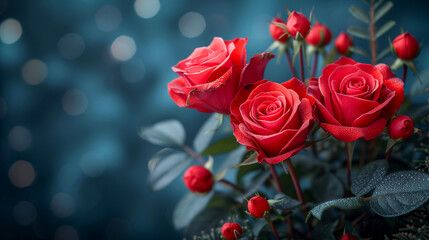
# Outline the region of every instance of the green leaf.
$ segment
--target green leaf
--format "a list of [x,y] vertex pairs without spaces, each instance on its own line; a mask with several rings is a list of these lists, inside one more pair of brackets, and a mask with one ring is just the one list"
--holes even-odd
[[223,121],[223,116],[222,114],[214,113],[209,117],[200,129],[197,134],[193,142],[194,150],[199,153],[200,153],[205,149],[207,148],[215,133],[219,128],[221,125]]
[[224,153],[229,152],[239,147],[240,145],[234,136],[228,136],[214,143],[205,149],[202,153],[208,155],[213,155],[220,154]]
[[376,32],[376,37],[375,35],[376,39],[377,39],[387,32],[396,25],[395,21],[391,20],[387,22],[380,27]]
[[252,196],[259,188],[271,175],[270,171],[266,171],[259,173],[254,176],[252,176],[254,177],[245,183],[244,189],[246,189],[246,194],[245,192],[244,196],[241,196],[236,199],[237,201],[241,202],[245,199],[243,198],[248,198]]
[[148,165],[150,173],[149,178],[149,186],[152,191],[157,191],[162,189],[170,184],[174,180],[184,171],[188,168],[192,161],[192,157],[187,154],[183,152],[179,152],[173,149],[165,148],[157,153],[149,162]]
[[397,58],[391,66],[392,71],[393,70],[396,70],[405,64],[404,61],[399,58]]
[[388,165],[385,160],[377,160],[379,161],[374,161],[364,166],[354,178],[351,185],[351,191],[354,195],[361,196],[366,194],[376,187],[378,183],[382,180],[385,175],[387,171]]
[[388,175],[377,185],[370,201],[370,205],[373,211],[384,217],[394,217],[406,214],[416,209],[429,200],[429,174],[416,171],[398,171]]
[[309,217],[312,215],[318,219],[321,220],[322,215],[324,211],[330,208],[349,209],[355,209],[360,207],[364,205],[363,201],[362,201],[356,197],[353,197],[349,198],[345,198],[328,201],[318,205],[312,209],[308,215],[306,221],[308,221]]
[[248,165],[240,167],[236,176],[236,181],[241,184],[243,181],[243,179],[247,174],[252,172],[255,171],[263,169],[261,164],[254,164],[252,165]]
[[311,233],[311,237],[310,240],[334,240],[336,239],[333,234],[332,232],[335,230],[332,223],[327,221],[322,221],[318,223]]
[[385,0],[380,0],[374,4],[374,9],[377,9],[384,1]]
[[179,121],[175,120],[167,120],[165,121],[159,122],[149,127],[145,127],[141,129],[140,134],[139,132],[140,137],[152,143],[157,145],[172,146],[182,145],[185,140],[185,131],[183,125]]
[[391,52],[391,50],[390,46],[388,47],[387,47],[382,51],[379,53],[377,57],[377,61],[381,60],[381,59],[387,55],[387,54]]
[[409,61],[405,61],[405,65],[409,67],[418,79],[421,85],[423,85],[423,82],[420,77],[418,73],[417,69],[413,60],[407,60]]
[[183,228],[189,225],[189,224],[194,218],[197,215],[205,208],[213,196],[215,191],[212,191],[205,195],[198,195],[191,193],[189,193],[182,198],[176,206],[173,212],[173,223],[174,227],[178,230]]
[[325,173],[325,174],[319,177],[315,178],[311,185],[312,193],[312,194],[314,198],[317,202],[322,202],[339,198],[343,196],[344,194],[344,189],[342,184],[338,178],[336,177],[331,173]]
[[239,147],[231,152],[223,162],[221,166],[218,168],[222,171],[223,170],[229,170],[233,168],[238,164],[240,163],[242,159],[244,154],[247,153],[246,147],[244,146],[239,146]]
[[354,53],[358,54],[365,57],[369,58],[369,54],[363,49],[356,46],[353,46],[349,47],[349,50]]
[[376,11],[374,17],[375,15],[374,19],[376,23],[379,19],[380,19],[392,8],[394,4],[390,1],[388,1]]
[[370,34],[365,30],[361,28],[352,26],[347,29],[347,31],[348,33],[356,37],[368,40],[370,39]]
[[257,156],[259,155],[255,152],[254,152],[249,156],[241,163],[233,167],[234,168],[250,165],[256,164],[260,162],[257,161]]
[[256,218],[258,219],[254,219],[254,221],[250,221],[252,231],[254,236],[257,237],[259,236],[259,234],[264,227],[267,223],[265,219],[263,218]]
[[353,5],[349,8],[349,12],[356,18],[364,23],[369,24],[370,22],[370,18],[367,12],[365,11],[361,8],[355,5]]
[[368,0],[362,0],[362,2],[363,2],[368,6],[370,6],[370,4]]
[[205,231],[206,233],[210,233],[211,229],[216,229],[216,227],[219,227],[220,221],[226,219],[230,214],[228,208],[220,207],[209,207],[203,210],[192,220],[185,232],[185,237],[188,239],[194,239],[194,235],[195,236],[201,235],[201,231]]
[[272,199],[268,200],[268,202],[270,206],[270,208],[276,210],[280,215],[283,211],[287,210],[291,210],[296,208],[300,206],[302,204],[301,203],[283,193],[280,193],[275,196],[275,199]]

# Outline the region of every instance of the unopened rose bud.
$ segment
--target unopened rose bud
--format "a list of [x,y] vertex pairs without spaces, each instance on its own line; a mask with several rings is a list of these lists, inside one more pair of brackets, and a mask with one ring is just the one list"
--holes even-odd
[[392,139],[400,139],[400,138],[404,140],[409,138],[413,135],[414,131],[414,124],[413,120],[409,117],[404,115],[400,115],[395,118],[389,123],[388,130],[389,134]]
[[229,240],[237,240],[242,234],[243,233],[242,228],[239,224],[235,223],[225,223],[222,228],[222,233],[225,238]]
[[306,16],[300,13],[293,11],[288,18],[286,26],[288,31],[291,36],[295,39],[297,38],[297,34],[298,32],[305,38],[307,35],[310,28],[310,23]]
[[[281,42],[285,42],[287,41],[289,37],[285,30],[273,24],[270,24],[269,30],[272,37],[275,41]],[[286,25],[286,22],[284,21],[280,18],[277,17],[272,20],[273,23],[281,23]]]
[[[330,31],[327,26],[324,25],[319,23],[316,23],[311,29],[307,37],[306,38],[306,42],[311,45],[316,46],[322,47],[326,45],[330,42],[332,35]],[[323,38],[323,43],[322,40],[322,36]]]
[[354,45],[353,44],[352,39],[344,32],[342,32],[336,39],[334,43],[336,48],[339,53],[343,55],[347,55],[349,52],[349,48]]
[[412,35],[407,32],[396,37],[393,41],[393,47],[396,53],[397,57],[402,58],[400,59],[407,60],[414,59],[419,53],[419,51],[420,47],[418,42]]
[[252,198],[251,198],[248,203],[248,210],[253,216],[257,218],[261,218],[264,217],[265,212],[270,210],[270,207],[268,202],[264,197],[256,196]]
[[358,237],[355,236],[349,233],[347,233],[339,240],[359,240]]
[[213,176],[211,172],[207,169],[205,167],[196,165],[197,166],[192,166],[185,172],[183,180],[184,180],[185,184],[190,191],[200,193],[205,193],[211,190],[213,186]]

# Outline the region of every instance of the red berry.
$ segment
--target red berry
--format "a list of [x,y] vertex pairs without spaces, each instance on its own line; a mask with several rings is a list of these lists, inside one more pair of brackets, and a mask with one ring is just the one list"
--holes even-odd
[[339,240],[359,240],[358,237],[355,236],[349,233],[347,233]]
[[[288,34],[284,34],[287,32],[284,29],[273,24],[270,24],[269,30],[272,37],[275,41],[284,42],[286,42],[287,41],[289,37]],[[277,17],[272,20],[273,23],[283,23],[286,27],[286,22],[284,21],[280,18]]]
[[257,218],[261,218],[263,217],[265,212],[270,210],[270,207],[268,202],[264,197],[256,196],[252,198],[251,198],[248,203],[248,210],[253,216]]
[[336,39],[334,43],[337,50],[340,54],[344,55],[348,54],[349,50],[350,47],[353,46],[353,43],[350,37],[344,32],[342,32]]
[[289,17],[287,21],[287,22],[286,26],[289,33],[295,40],[297,36],[298,31],[304,38],[306,37],[310,28],[310,23],[306,16],[300,13],[293,11]]
[[[332,35],[330,31],[327,26],[324,25],[319,23],[316,23],[311,29],[307,37],[306,38],[307,43],[314,46],[321,46],[321,47],[326,45],[330,42]],[[321,42],[322,38],[322,33],[323,35],[323,42]]]
[[235,223],[225,223],[222,228],[222,233],[225,238],[229,240],[236,240],[241,236],[243,232],[241,227],[239,224]]
[[407,116],[403,115],[400,115],[395,118],[389,123],[388,130],[389,134],[392,139],[400,139],[398,138],[404,139],[404,140],[409,138],[413,135],[414,131],[414,123],[412,119]]
[[213,185],[213,177],[211,172],[207,169],[205,167],[196,165],[197,166],[192,166],[185,172],[183,180],[184,180],[185,184],[189,190],[193,191],[191,192],[203,193],[207,192],[211,190]]
[[393,42],[393,46],[395,50],[398,57],[402,59],[407,60],[414,59],[418,55],[420,47],[418,42],[412,35],[407,32],[396,37]]

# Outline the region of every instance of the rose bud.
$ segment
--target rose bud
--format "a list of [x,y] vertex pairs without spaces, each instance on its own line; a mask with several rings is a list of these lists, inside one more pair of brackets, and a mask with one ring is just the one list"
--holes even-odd
[[[307,37],[306,38],[306,42],[311,45],[315,46],[322,47],[326,45],[330,42],[332,36],[330,31],[327,26],[324,25],[319,23],[316,23],[311,29]],[[322,35],[323,37],[323,43],[322,40]]]
[[190,191],[198,193],[204,193],[208,192],[212,189],[213,183],[213,176],[211,172],[209,170],[202,166],[194,165],[196,166],[192,166],[186,170],[183,180],[184,180],[185,184]]
[[355,236],[349,233],[347,233],[339,240],[359,240],[358,237]]
[[413,135],[414,131],[414,124],[413,120],[409,117],[404,115],[400,115],[393,119],[390,123],[388,127],[388,131],[391,138],[396,140],[400,138],[404,140],[409,138]]
[[410,34],[407,32],[396,37],[393,42],[393,47],[396,53],[397,57],[402,58],[400,59],[407,60],[414,59],[419,54],[420,48],[418,41]]
[[[285,30],[284,29],[273,24],[270,24],[269,28],[270,32],[271,35],[274,40],[280,42],[285,42],[287,41],[289,37]],[[286,22],[284,21],[280,18],[277,17],[272,20],[273,23],[281,23],[286,25]]]
[[288,31],[291,36],[295,39],[297,38],[297,33],[300,33],[304,39],[307,35],[310,28],[310,23],[306,16],[300,13],[293,11],[288,18],[286,26]]
[[349,48],[354,45],[353,44],[352,39],[344,32],[342,32],[336,39],[334,43],[336,48],[339,53],[343,55],[347,55],[349,52]]
[[242,234],[243,233],[242,228],[239,224],[235,223],[225,223],[222,228],[222,233],[224,237],[228,240],[237,240]]
[[270,209],[269,203],[268,202],[264,197],[256,196],[252,198],[251,198],[248,203],[248,210],[253,216],[257,218],[261,218],[264,217],[265,212],[269,211]]
[[361,138],[368,140],[374,139],[382,133],[386,126],[388,120],[397,112],[401,105],[404,98],[404,94],[403,81],[395,76],[387,65],[383,64],[374,65],[359,63],[349,58],[342,57],[337,61],[328,65],[322,70],[322,75],[317,79],[311,80],[308,89],[308,94],[314,97],[316,102],[314,112],[314,116],[324,130],[330,133],[337,139],[343,142],[352,142]]
[[267,53],[257,54],[251,58],[249,63],[246,66],[246,50],[247,38],[238,38],[229,41],[225,41],[221,38],[216,37],[208,47],[204,47],[196,48],[189,57],[179,62],[176,66],[172,67],[173,71],[177,73],[179,77],[168,83],[168,91],[170,96],[178,106],[196,109],[199,111],[210,113],[215,112],[223,114],[229,114],[231,102],[239,90],[248,84],[252,84],[262,79],[264,73],[265,67],[269,60],[273,58],[275,54]]

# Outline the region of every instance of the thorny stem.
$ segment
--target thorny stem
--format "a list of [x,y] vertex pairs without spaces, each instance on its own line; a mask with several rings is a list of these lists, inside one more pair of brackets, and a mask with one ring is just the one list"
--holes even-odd
[[318,52],[316,51],[314,55],[312,70],[311,74],[311,78],[314,78],[316,75],[317,68],[318,62]]
[[394,144],[388,151],[388,152],[385,159],[386,159],[386,162],[390,162],[389,161],[391,157],[392,152],[394,147]]
[[376,30],[375,29],[375,14],[374,1],[376,0],[371,0],[370,13],[370,42],[371,48],[372,64],[374,65],[376,64],[377,44],[375,34]]
[[268,164],[269,167],[275,183],[275,185],[277,192],[282,193],[283,193],[281,186],[281,185],[277,172],[276,173],[274,165],[270,164]]
[[[204,165],[206,163],[205,161],[200,154],[197,153],[188,146],[184,144],[182,147],[187,153],[195,159],[199,161],[200,163]],[[236,190],[243,194],[245,193],[244,189],[243,189],[237,185],[224,179],[222,179],[218,181],[223,184],[225,186],[227,186]]]
[[290,54],[288,48],[286,48],[285,51],[285,53],[288,63],[291,73],[292,77],[295,77],[296,79],[297,76],[294,66],[293,67],[292,62]]
[[403,72],[402,79],[405,85],[405,83],[407,72],[407,68],[409,68],[405,65],[403,65]]
[[295,170],[289,158],[285,162],[292,180],[295,190],[299,200],[302,204],[302,209],[304,213],[305,216],[307,216],[307,209],[303,195],[301,188],[299,184],[298,178],[297,178]]
[[300,47],[299,54],[300,61],[300,65],[301,81],[304,82],[305,82],[304,70],[303,55],[303,47]]

